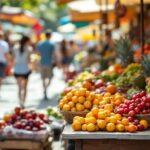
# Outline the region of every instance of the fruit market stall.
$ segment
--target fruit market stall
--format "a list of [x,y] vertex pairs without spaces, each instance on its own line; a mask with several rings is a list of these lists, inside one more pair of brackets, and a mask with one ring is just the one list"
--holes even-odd
[[65,128],[62,135],[65,140],[69,140],[71,139],[75,141],[75,149],[78,150],[100,150],[98,149],[105,150],[111,149],[114,150],[143,150],[148,149],[146,148],[150,146],[150,131],[139,132],[137,133],[133,133],[113,132],[92,132],[92,133],[80,131],[81,132],[74,132],[71,127],[70,125],[69,125],[65,127]]
[[51,146],[53,141],[53,137],[52,130],[49,123],[50,123],[48,118],[47,117],[47,116],[42,113],[38,113],[34,110],[26,109],[22,109],[18,107],[16,107],[13,112],[6,114],[0,121],[0,149],[13,149],[18,150],[16,149],[42,150],[40,149],[44,150],[51,149]]

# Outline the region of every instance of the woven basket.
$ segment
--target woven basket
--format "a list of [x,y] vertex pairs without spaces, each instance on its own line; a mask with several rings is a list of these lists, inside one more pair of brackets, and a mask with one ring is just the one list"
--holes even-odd
[[61,112],[64,117],[64,119],[65,119],[67,123],[71,124],[73,122],[73,118],[76,116],[85,117],[88,112],[83,112],[85,111],[79,112],[74,112],[61,110],[60,112]]
[[143,120],[143,119],[148,121],[149,125],[150,128],[150,114],[139,114],[135,116],[138,120]]

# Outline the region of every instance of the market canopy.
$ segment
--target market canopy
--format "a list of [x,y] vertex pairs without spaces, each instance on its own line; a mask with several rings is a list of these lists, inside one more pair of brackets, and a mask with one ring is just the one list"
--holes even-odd
[[[127,5],[140,4],[140,0],[120,0],[121,3]],[[96,4],[105,5],[106,4],[106,0],[94,0],[98,3]],[[109,6],[110,5],[115,4],[116,0],[107,0]],[[144,3],[150,3],[150,0],[143,0]]]
[[15,24],[27,25],[31,26],[37,23],[39,20],[35,17],[34,16],[30,11],[26,11],[21,9],[22,8],[13,7],[5,6],[1,8],[0,11],[0,20],[3,21],[7,21],[11,22]]

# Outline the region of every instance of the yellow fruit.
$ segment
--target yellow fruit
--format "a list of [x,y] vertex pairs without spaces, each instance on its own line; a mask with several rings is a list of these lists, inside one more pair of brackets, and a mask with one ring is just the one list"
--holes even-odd
[[99,104],[99,100],[98,99],[94,99],[93,104],[94,105],[98,105]]
[[99,129],[98,125],[95,125],[96,131],[99,131]]
[[73,118],[73,122],[78,119],[80,118],[80,116],[76,116]]
[[99,111],[100,110],[96,107],[94,107],[94,109],[93,107],[91,111],[94,116],[97,116]]
[[82,127],[80,122],[77,120],[75,120],[72,125],[72,128],[76,131],[80,131]]
[[107,102],[103,100],[98,103],[100,104],[98,105],[103,106],[107,104]]
[[67,99],[70,100],[71,100],[73,95],[72,94],[70,91],[66,96]]
[[87,124],[83,124],[82,127],[82,131],[87,131]]
[[144,126],[145,129],[149,128],[148,127],[148,122],[146,120],[142,120],[141,119],[140,124]]
[[64,104],[62,103],[64,102],[59,102],[59,108],[62,109]]
[[106,103],[106,104],[110,103],[111,99],[111,97],[103,97],[103,101],[107,102]]
[[111,104],[106,104],[104,107],[105,110],[108,110],[113,111],[113,105]]
[[111,95],[111,93],[107,92],[104,94],[104,97],[110,97]]
[[68,111],[70,111],[70,106],[68,104],[64,104],[63,109],[63,110]]
[[108,116],[112,115],[111,114],[110,110],[104,110],[104,113]]
[[92,123],[89,123],[87,126],[87,131],[92,132],[96,130],[96,126]]
[[86,98],[87,101],[92,101],[92,97],[90,95],[87,97]]
[[104,119],[108,116],[107,115],[103,110],[103,112],[99,112],[98,115],[98,119]]
[[83,96],[79,96],[78,99],[79,104],[80,103],[84,103],[85,101],[85,97]]
[[126,126],[126,125],[130,124],[129,123],[128,119],[125,118],[121,120],[121,123]]
[[91,123],[96,124],[96,122],[97,122],[95,117],[87,117],[89,118],[85,118],[85,123],[87,124]]
[[119,114],[115,114],[115,118],[120,121],[122,118],[123,117]]
[[109,122],[111,123],[115,123],[113,124],[117,123],[117,118],[116,120],[115,116],[111,116],[110,118],[109,116]]
[[76,119],[81,123],[81,125],[85,123],[85,119],[82,117],[80,117]]
[[76,110],[79,111],[83,111],[84,110],[84,106],[82,104],[78,103],[76,105]]
[[89,109],[84,109],[84,112],[89,112]]
[[72,98],[72,102],[77,103],[78,101],[78,97],[77,96],[73,96]]
[[111,132],[115,131],[115,124],[113,123],[108,123],[106,126],[106,130],[109,132]]
[[70,101],[68,104],[70,107],[71,108],[75,107],[74,106],[74,102]]
[[87,98],[90,94],[90,91],[86,91],[85,97],[86,96]]
[[77,92],[74,92],[74,96],[78,96],[76,97],[80,96],[79,91],[75,91]]
[[97,124],[100,129],[104,129],[106,126],[107,122],[104,120],[99,120],[98,118],[97,123]]
[[91,92],[90,95],[93,101],[95,98],[95,93]]
[[103,96],[100,94],[95,94],[95,98],[99,100],[99,101],[102,100]]
[[131,124],[128,126],[128,132],[136,132],[137,131],[137,127],[135,125]]
[[72,109],[71,107],[71,112],[76,112],[76,108],[74,106]]
[[90,112],[86,114],[86,118],[93,117],[94,115],[93,116],[92,112]]
[[81,96],[85,96],[86,94],[86,89],[84,88],[80,88],[79,91],[79,95]]
[[120,132],[126,131],[125,130],[125,126],[121,124],[117,124],[116,126],[116,130]]
[[85,101],[84,103],[84,107],[88,109],[89,109],[93,106],[92,105],[90,101]]
[[65,96],[62,101],[65,105],[66,104],[68,103],[68,100]]

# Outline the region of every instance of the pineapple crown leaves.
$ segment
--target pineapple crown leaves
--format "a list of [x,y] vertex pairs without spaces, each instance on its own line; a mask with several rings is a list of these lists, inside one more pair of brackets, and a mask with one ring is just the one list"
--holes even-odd
[[147,77],[150,76],[150,53],[149,55],[145,55],[142,57],[142,61],[141,62],[144,72],[144,73]]
[[128,37],[126,36],[122,37],[121,36],[119,40],[116,40],[115,45],[118,56],[121,60],[122,65],[126,67],[127,65],[133,62],[133,53],[131,49],[131,43]]

